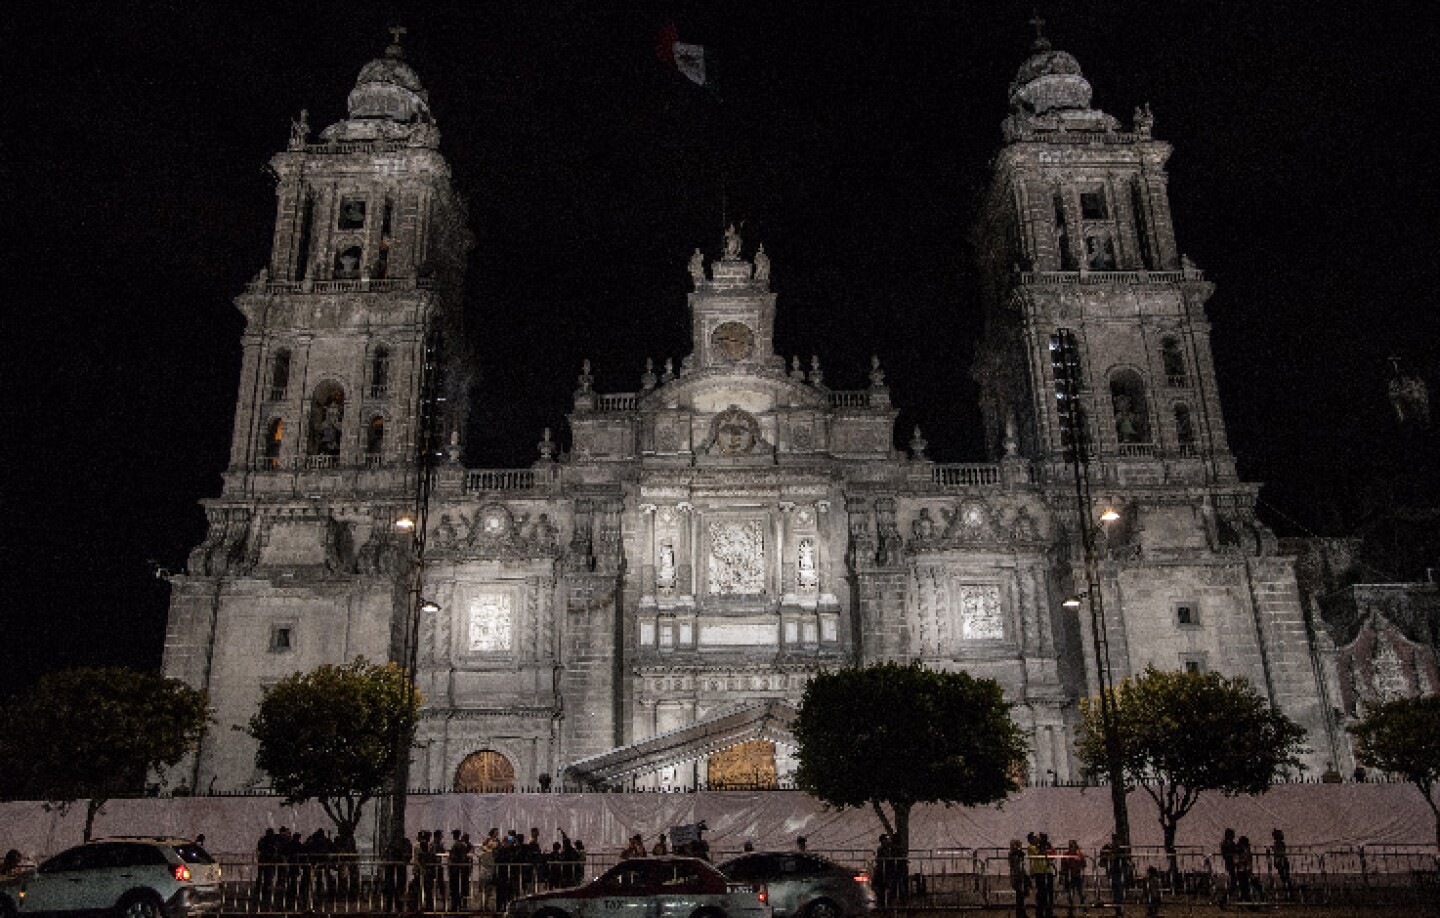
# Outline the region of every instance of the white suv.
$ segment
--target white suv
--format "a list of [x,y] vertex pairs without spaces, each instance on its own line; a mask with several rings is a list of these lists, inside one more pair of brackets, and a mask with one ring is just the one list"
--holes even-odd
[[43,862],[36,870],[0,886],[0,918],[23,918],[30,915],[86,912],[111,914],[121,918],[186,918],[218,908],[220,901],[220,868],[202,847],[187,839],[149,838],[113,838],[94,841],[66,850]]

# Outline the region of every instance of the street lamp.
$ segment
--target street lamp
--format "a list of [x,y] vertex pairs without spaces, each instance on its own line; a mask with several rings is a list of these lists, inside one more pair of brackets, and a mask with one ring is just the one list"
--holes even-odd
[[1107,776],[1110,786],[1115,838],[1122,851],[1128,851],[1130,846],[1128,807],[1121,744],[1113,706],[1113,681],[1096,548],[1096,534],[1103,526],[1121,518],[1117,511],[1108,506],[1099,516],[1100,523],[1090,522],[1094,506],[1091,494],[1089,470],[1091,445],[1084,411],[1080,403],[1082,384],[1078,343],[1072,330],[1059,328],[1051,338],[1050,349],[1063,457],[1073,470],[1077,526],[1080,531],[1086,589],[1082,594],[1067,598],[1062,605],[1067,609],[1078,610],[1083,599],[1088,600],[1098,687]]

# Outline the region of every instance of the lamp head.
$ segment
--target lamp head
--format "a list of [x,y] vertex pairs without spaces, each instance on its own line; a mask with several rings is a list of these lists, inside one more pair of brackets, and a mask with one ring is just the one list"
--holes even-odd
[[422,601],[419,606],[419,610],[424,613],[432,614],[440,612],[441,608],[435,601],[426,599]]
[[1081,597],[1078,595],[1071,595],[1062,601],[1062,607],[1068,610],[1073,611],[1078,610],[1081,605]]
[[397,518],[393,525],[396,530],[403,532],[409,532],[414,530],[416,526],[414,518],[408,515]]
[[1111,523],[1120,519],[1120,513],[1113,508],[1106,508],[1101,514],[1099,518],[1102,523]]

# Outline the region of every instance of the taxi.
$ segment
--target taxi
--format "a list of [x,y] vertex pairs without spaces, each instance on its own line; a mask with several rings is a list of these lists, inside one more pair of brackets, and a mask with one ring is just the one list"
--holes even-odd
[[646,857],[623,861],[596,878],[577,887],[515,898],[507,907],[506,918],[693,918],[773,918],[764,885],[730,880],[709,863],[693,857]]

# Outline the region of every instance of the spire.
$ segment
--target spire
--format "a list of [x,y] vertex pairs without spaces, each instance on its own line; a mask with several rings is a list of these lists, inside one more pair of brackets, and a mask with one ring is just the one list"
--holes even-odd
[[1032,53],[1037,53],[1047,51],[1051,49],[1051,43],[1043,36],[1043,29],[1046,24],[1046,20],[1040,16],[1038,10],[1032,11],[1032,16],[1028,23],[1034,27],[1036,35],[1031,47]]

